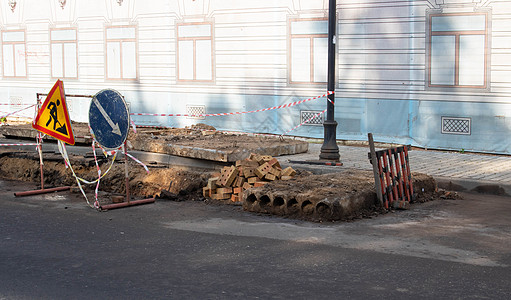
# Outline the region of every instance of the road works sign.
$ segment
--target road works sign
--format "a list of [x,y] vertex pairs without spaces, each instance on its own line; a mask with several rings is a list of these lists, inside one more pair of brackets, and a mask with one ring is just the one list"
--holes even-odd
[[109,149],[115,149],[121,146],[125,141],[127,137],[129,128],[129,114],[127,106],[123,98],[119,92],[111,89],[106,89],[97,93],[92,99],[89,110],[89,124],[95,136],[96,141],[104,148]]
[[62,80],[57,80],[57,81],[47,96],[36,117],[32,125],[33,128],[57,139],[74,146],[75,141],[67,108]]

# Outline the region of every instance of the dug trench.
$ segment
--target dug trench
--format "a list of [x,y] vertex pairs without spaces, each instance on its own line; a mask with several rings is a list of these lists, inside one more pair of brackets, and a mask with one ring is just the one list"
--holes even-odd
[[[197,169],[193,170],[182,168],[148,164],[149,173],[136,162],[128,160],[130,195],[136,198],[142,198],[153,197],[178,201],[191,200],[201,200],[199,192],[207,180],[210,171]],[[12,180],[32,181],[40,187],[40,162],[37,154],[15,152],[17,153],[2,153],[0,160],[0,167],[1,177]],[[112,163],[112,156],[108,159],[99,157],[97,161],[103,175],[99,186],[103,196],[98,199],[101,205],[110,204],[112,195],[125,195],[126,189],[125,160],[119,157]],[[43,175],[45,187],[72,186],[72,192],[80,192],[75,178],[71,170],[66,168],[63,157],[56,154],[52,155],[44,153]],[[91,182],[98,179],[98,172],[94,159],[81,156],[70,156],[71,166],[77,176]],[[94,191],[96,184],[81,184],[88,196],[94,197]]]
[[[338,173],[315,175],[308,171],[297,169],[297,174],[293,179],[284,181],[277,180],[260,187],[244,190],[242,200],[243,209],[252,212],[313,221],[346,221],[374,216],[386,212],[379,207],[374,188],[373,174],[368,171],[349,169],[344,169]],[[149,173],[136,162],[128,160],[130,194],[136,199],[154,197],[159,201],[169,200],[178,201],[193,200],[216,204],[233,204],[228,200],[221,201],[205,198],[202,193],[202,189],[215,171],[209,170],[173,167],[166,165],[148,165]],[[33,153],[7,152],[0,155],[0,174],[4,179],[30,181],[38,185],[40,178],[39,156]],[[125,160],[117,158],[112,164],[112,158],[101,157],[97,160],[102,173],[109,172],[102,177],[100,184],[101,196],[98,200],[103,205],[112,203],[112,196],[125,194]],[[72,191],[79,193],[75,179],[70,170],[66,168],[64,161],[59,154],[46,154],[43,169],[45,187],[58,186],[73,186]],[[441,196],[436,187],[436,183],[432,177],[418,173],[413,173],[413,185],[417,192],[415,201],[422,202],[433,200]],[[77,176],[92,182],[98,178],[96,164],[93,158],[81,156],[70,156],[70,162]],[[86,193],[93,198],[95,184],[83,185]]]

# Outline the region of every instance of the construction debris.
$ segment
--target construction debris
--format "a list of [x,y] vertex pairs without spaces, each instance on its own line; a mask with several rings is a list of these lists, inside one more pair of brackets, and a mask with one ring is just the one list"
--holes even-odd
[[216,200],[227,201],[235,203],[241,203],[243,191],[253,187],[259,187],[263,186],[269,182],[277,180],[289,180],[296,175],[296,171],[290,167],[283,169],[277,159],[268,155],[261,155],[252,153],[248,159],[236,161],[235,165],[223,168],[220,173],[215,173],[213,177],[209,178],[207,186],[203,188],[203,196]]

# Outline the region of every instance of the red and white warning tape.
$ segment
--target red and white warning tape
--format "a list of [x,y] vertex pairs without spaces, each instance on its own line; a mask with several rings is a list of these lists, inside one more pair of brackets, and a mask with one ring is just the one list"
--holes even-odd
[[16,106],[20,106],[31,105],[29,104],[16,104],[4,103],[0,103],[0,105]]
[[140,113],[132,113],[129,115],[146,116],[163,116],[186,117],[202,117],[219,116],[236,115],[241,114],[261,112],[266,111],[278,109],[290,107],[306,102],[318,99],[330,95],[334,93],[333,91],[327,91],[327,93],[320,96],[315,97],[289,103],[278,106],[256,110],[251,111],[235,112],[224,113],[210,114],[162,114]]
[[22,109],[16,111],[2,116],[1,115],[0,119],[3,118],[7,117],[14,114],[18,113],[32,107],[36,106],[38,104],[35,104],[31,105]]
[[[104,173],[100,171],[96,156],[94,155],[97,168],[98,168],[98,179],[91,181],[86,180],[77,176],[75,172],[72,167],[66,148],[64,143],[59,140],[58,145],[59,150],[64,159],[66,168],[69,168],[74,176],[78,186],[85,199],[87,203],[90,207],[95,208],[99,210],[100,208],[98,200],[98,194],[99,182],[111,169],[116,159],[117,151],[115,151],[111,164],[108,168]],[[95,196],[95,202],[92,204],[90,204],[89,200],[82,186],[82,183],[87,184],[92,184],[96,183]],[[92,152],[95,154],[95,151]],[[92,142],[95,143],[95,141]]]
[[[260,136],[277,137],[281,137],[295,130],[303,125],[320,116],[326,112],[326,109],[319,113],[312,116],[311,117],[300,124],[282,134],[278,135],[279,134],[269,134],[255,133],[251,133],[232,131],[209,130],[198,130],[207,132],[212,131],[220,132],[226,134],[245,135]],[[136,127],[143,128],[152,128],[167,129],[171,129],[175,127],[163,126],[139,125],[136,125]],[[134,122],[132,126],[135,126]]]
[[[176,116],[197,117],[218,116],[235,115],[240,114],[260,112],[294,106],[305,102],[321,98],[326,96],[328,101],[333,104],[335,103],[327,96],[334,94],[334,91],[327,91],[327,93],[323,95],[315,97],[293,102],[278,106],[251,111],[239,112],[224,113],[212,114],[160,114],[138,113],[131,113],[131,115],[148,116]],[[241,132],[219,131],[221,132],[231,134],[248,134],[262,136],[277,136],[281,137],[287,134],[326,112],[326,108],[325,110],[317,114],[312,116],[312,117],[284,133],[280,135],[268,134],[245,133]],[[173,128],[171,127],[163,126],[141,125],[137,125],[131,120],[132,126],[136,134],[136,127],[145,128]],[[201,130],[204,131],[209,131],[207,130]]]
[[126,152],[125,154],[139,164],[145,169],[148,174],[150,173],[150,172],[147,166],[139,160],[137,159],[133,156]]
[[132,126],[134,133],[137,133],[137,130],[136,125],[133,121],[133,119],[132,121],[130,117],[130,122]]
[[94,207],[97,209],[99,209],[100,205],[98,200],[99,186],[101,178],[101,170],[98,163],[95,148],[95,143],[96,143],[93,139],[92,144],[92,146],[94,157],[96,168],[97,168],[98,178],[95,190],[95,198]]
[[0,146],[38,146],[41,144],[37,143],[22,143],[18,144],[0,144]]
[[149,125],[135,125],[137,129],[138,128],[149,128],[166,129],[171,129],[176,127],[169,126],[165,126]]
[[[74,176],[78,186],[86,201],[89,206],[98,210],[101,210],[100,205],[98,199],[99,189],[99,185],[101,180],[111,169],[114,163],[119,150],[107,151],[101,147],[98,142],[98,145],[102,151],[105,156],[113,155],[112,161],[110,165],[106,171],[102,172],[99,166],[96,154],[96,150],[95,146],[97,142],[95,138],[94,134],[91,128],[89,127],[93,140],[92,145],[93,155],[94,153],[95,164],[97,169],[98,179],[91,181],[86,180],[77,176],[77,175],[73,169],[70,160],[64,143],[59,140],[58,143],[59,150],[64,159],[66,168],[69,168]],[[96,184],[95,191],[95,199],[93,204],[90,203],[88,198],[82,186],[82,183],[87,184]],[[149,174],[149,170],[145,164],[131,155],[126,153],[129,157],[141,165]]]

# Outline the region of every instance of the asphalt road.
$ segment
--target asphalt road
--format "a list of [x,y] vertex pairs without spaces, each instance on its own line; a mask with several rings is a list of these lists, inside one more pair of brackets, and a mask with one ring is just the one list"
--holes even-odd
[[159,201],[154,204],[101,212],[90,209],[80,195],[63,192],[56,194],[14,198],[13,192],[34,189],[34,184],[0,181],[0,299],[279,299],[385,299],[456,299],[463,298],[510,299],[511,293],[511,198],[467,195],[464,200],[440,200],[412,206],[412,209],[348,223],[317,224],[243,212],[239,207],[214,205],[207,205],[201,202],[177,202]]

